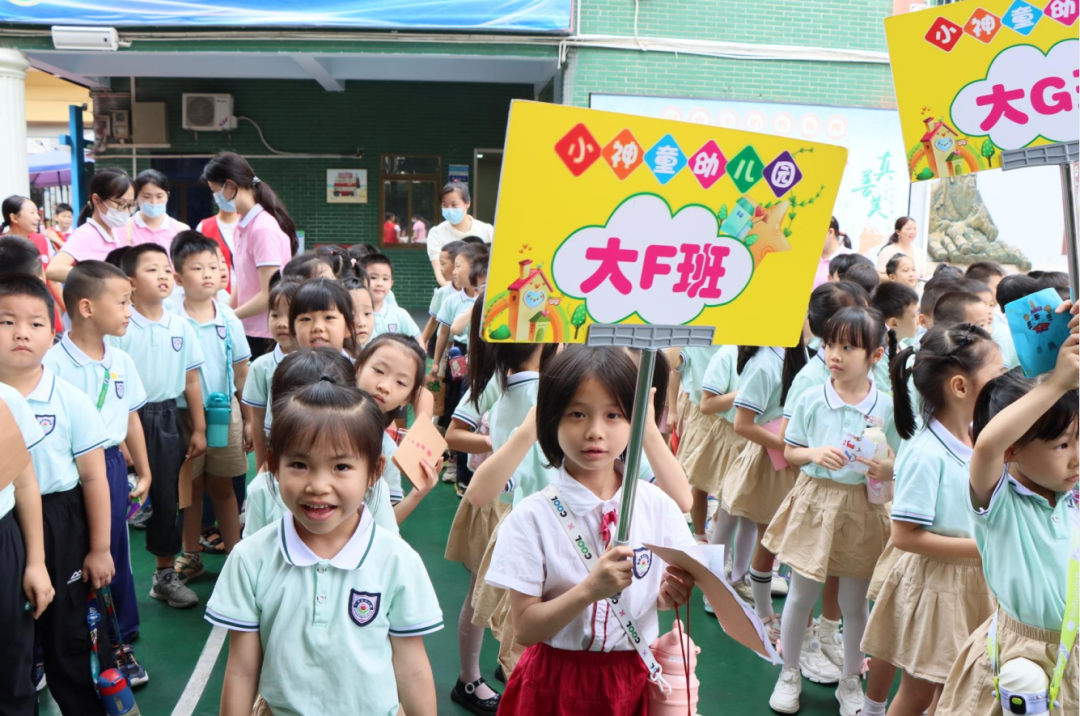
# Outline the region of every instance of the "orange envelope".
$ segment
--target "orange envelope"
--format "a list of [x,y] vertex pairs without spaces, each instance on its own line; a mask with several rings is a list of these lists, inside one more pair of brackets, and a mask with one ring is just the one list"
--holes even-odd
[[[689,550],[657,546],[645,543],[646,547],[668,564],[676,566],[690,573],[709,601],[724,631],[737,642],[746,647],[762,658],[775,664],[781,664],[782,660],[767,638],[764,627],[753,609],[745,604],[736,594],[729,584],[711,570],[716,569],[722,574],[724,561],[722,546],[700,545]],[[707,562],[714,564],[711,569]]]
[[4,489],[13,482],[31,461],[30,454],[26,448],[22,433],[18,426],[12,413],[4,402],[0,400],[0,455],[6,455],[5,459],[0,462],[0,490]]
[[447,443],[436,427],[432,424],[430,415],[419,413],[392,458],[393,462],[414,487],[425,480],[423,469],[420,464],[421,459],[425,460],[433,466],[438,462],[447,448]]

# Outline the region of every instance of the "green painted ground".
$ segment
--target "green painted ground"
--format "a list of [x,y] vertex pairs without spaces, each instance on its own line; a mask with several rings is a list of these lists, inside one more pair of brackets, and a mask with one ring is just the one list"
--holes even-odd
[[[144,532],[132,530],[132,561],[137,580],[142,634],[135,646],[137,656],[150,675],[150,682],[135,693],[144,716],[169,716],[182,695],[211,629],[201,615],[225,558],[206,556],[207,575],[191,584],[202,603],[192,610],[178,611],[148,597],[153,561],[144,548]],[[433,583],[437,586],[447,628],[425,639],[436,679],[440,714],[456,716],[467,713],[450,702],[448,695],[455,681],[458,661],[456,622],[469,580],[465,569],[442,559],[445,542],[458,502],[450,485],[441,484],[403,527],[402,534],[423,557]],[[779,671],[725,636],[716,621],[703,612],[699,592],[693,602],[691,615],[692,637],[702,649],[696,673],[702,684],[699,712],[704,716],[723,713],[768,714],[767,700]],[[801,713],[809,716],[838,713],[832,689],[804,682]],[[216,716],[228,647],[222,650],[194,714],[198,716]],[[485,677],[494,685],[497,645],[488,634],[482,656]],[[46,695],[41,714],[48,716],[57,712]],[[671,616],[662,617],[665,631],[670,625]]]

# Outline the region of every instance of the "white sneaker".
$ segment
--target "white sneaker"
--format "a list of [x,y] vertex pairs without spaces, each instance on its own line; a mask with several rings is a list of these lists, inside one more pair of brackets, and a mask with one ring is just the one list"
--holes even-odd
[[770,617],[762,622],[766,632],[771,643],[776,646],[780,639],[781,627],[781,614],[775,613]]
[[820,641],[817,636],[816,626],[807,629],[800,656],[800,668],[802,676],[814,683],[823,684],[834,684],[839,682],[842,675],[841,669],[832,664],[823,654]]
[[840,681],[836,691],[836,697],[840,705],[839,716],[857,716],[864,707],[865,703],[865,696],[862,690],[859,676],[847,676]]
[[789,714],[798,712],[800,708],[801,681],[798,671],[793,668],[783,668],[769,700],[769,705],[772,710],[780,713]]
[[787,579],[780,575],[778,571],[774,569],[772,574],[771,589],[771,596],[776,597],[785,597],[789,592],[789,583]]
[[823,635],[819,622],[818,629],[818,638],[821,644],[822,652],[829,662],[834,665],[837,669],[842,671],[843,665],[843,649],[842,634],[839,628]]

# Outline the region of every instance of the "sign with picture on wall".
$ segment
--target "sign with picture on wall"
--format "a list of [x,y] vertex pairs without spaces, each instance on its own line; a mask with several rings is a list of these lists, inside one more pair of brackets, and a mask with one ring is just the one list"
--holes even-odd
[[368,188],[367,169],[327,169],[326,187],[327,195],[327,203],[346,204],[368,204]]

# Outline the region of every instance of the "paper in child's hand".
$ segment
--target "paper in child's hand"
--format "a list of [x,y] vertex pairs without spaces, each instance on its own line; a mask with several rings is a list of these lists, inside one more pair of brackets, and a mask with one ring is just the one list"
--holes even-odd
[[434,467],[447,449],[447,442],[432,423],[429,415],[421,413],[416,416],[411,427],[400,442],[397,450],[391,459],[413,487],[426,483],[425,472],[419,461],[424,460]]
[[14,481],[30,463],[31,458],[25,444],[22,432],[10,410],[4,402],[0,399],[0,453],[6,457],[0,463],[0,490],[4,489]]
[[868,472],[869,466],[856,460],[862,458],[869,460],[873,460],[878,445],[872,440],[864,436],[858,436],[848,433],[838,447],[845,456],[848,463],[844,469],[863,474]]
[[1055,313],[1055,309],[1062,301],[1056,289],[1048,288],[1012,302],[1005,306],[1005,312],[1017,356],[1026,377],[1035,377],[1054,369],[1060,348],[1069,335],[1068,325],[1072,317],[1069,312]]

